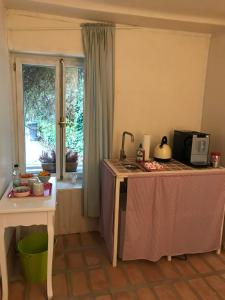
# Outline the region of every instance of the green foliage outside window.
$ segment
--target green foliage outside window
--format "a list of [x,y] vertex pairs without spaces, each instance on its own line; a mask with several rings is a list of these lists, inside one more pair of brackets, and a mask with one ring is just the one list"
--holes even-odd
[[66,130],[66,148],[71,149],[78,152],[79,156],[83,156],[83,110],[84,88],[84,73],[83,68],[78,67],[76,74],[73,67],[68,67],[66,70],[66,96],[65,94],[66,102],[66,119],[67,123]]
[[[55,79],[55,67],[23,65],[24,103],[24,110],[25,126],[29,128],[29,124],[34,122],[37,123],[38,139],[41,144],[50,151],[56,149],[56,120]],[[66,148],[75,152],[78,152],[79,156],[79,160],[82,160],[83,154],[83,110],[84,88],[84,72],[82,67],[67,67],[65,74],[66,74],[65,79],[66,92],[65,96],[66,100],[66,119],[67,123],[66,130]]]

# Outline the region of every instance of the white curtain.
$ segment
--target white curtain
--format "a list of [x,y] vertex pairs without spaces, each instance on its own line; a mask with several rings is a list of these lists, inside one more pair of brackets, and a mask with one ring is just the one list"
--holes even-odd
[[98,217],[100,213],[100,162],[105,158],[110,158],[112,151],[113,125],[114,95],[114,55],[115,33],[115,27],[111,25],[98,23],[96,24],[82,24],[82,34],[85,57],[85,67],[86,73],[84,115],[84,200],[84,215],[91,217]]

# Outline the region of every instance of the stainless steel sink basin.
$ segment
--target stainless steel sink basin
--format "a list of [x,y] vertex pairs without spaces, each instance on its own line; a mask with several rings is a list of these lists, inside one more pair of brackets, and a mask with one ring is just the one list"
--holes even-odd
[[135,170],[140,169],[136,164],[128,163],[122,163],[122,164],[126,169],[131,170]]

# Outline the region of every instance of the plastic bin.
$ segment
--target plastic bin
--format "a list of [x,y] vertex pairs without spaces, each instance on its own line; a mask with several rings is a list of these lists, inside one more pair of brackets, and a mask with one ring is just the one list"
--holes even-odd
[[23,273],[26,280],[31,283],[36,283],[41,282],[47,279],[47,266],[48,244],[48,234],[46,233],[35,232],[27,236],[18,242],[18,250],[20,255],[20,259]]

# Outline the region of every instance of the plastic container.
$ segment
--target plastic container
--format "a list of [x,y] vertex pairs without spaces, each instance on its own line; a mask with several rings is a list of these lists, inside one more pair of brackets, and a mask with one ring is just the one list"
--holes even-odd
[[142,144],[140,144],[137,150],[136,155],[136,161],[139,162],[143,162],[145,159],[145,154],[144,150],[142,146]]
[[20,173],[21,175],[20,169],[18,164],[14,164],[13,173],[13,187],[17,187],[20,186],[21,182],[21,180]]
[[20,259],[23,273],[25,278],[27,282],[34,283],[38,283],[47,280],[47,266],[48,244],[48,234],[46,233],[37,232],[29,235],[24,238],[18,242],[18,250],[20,255]]
[[220,152],[211,152],[211,163],[213,168],[219,168],[220,164],[220,160],[221,154]]

